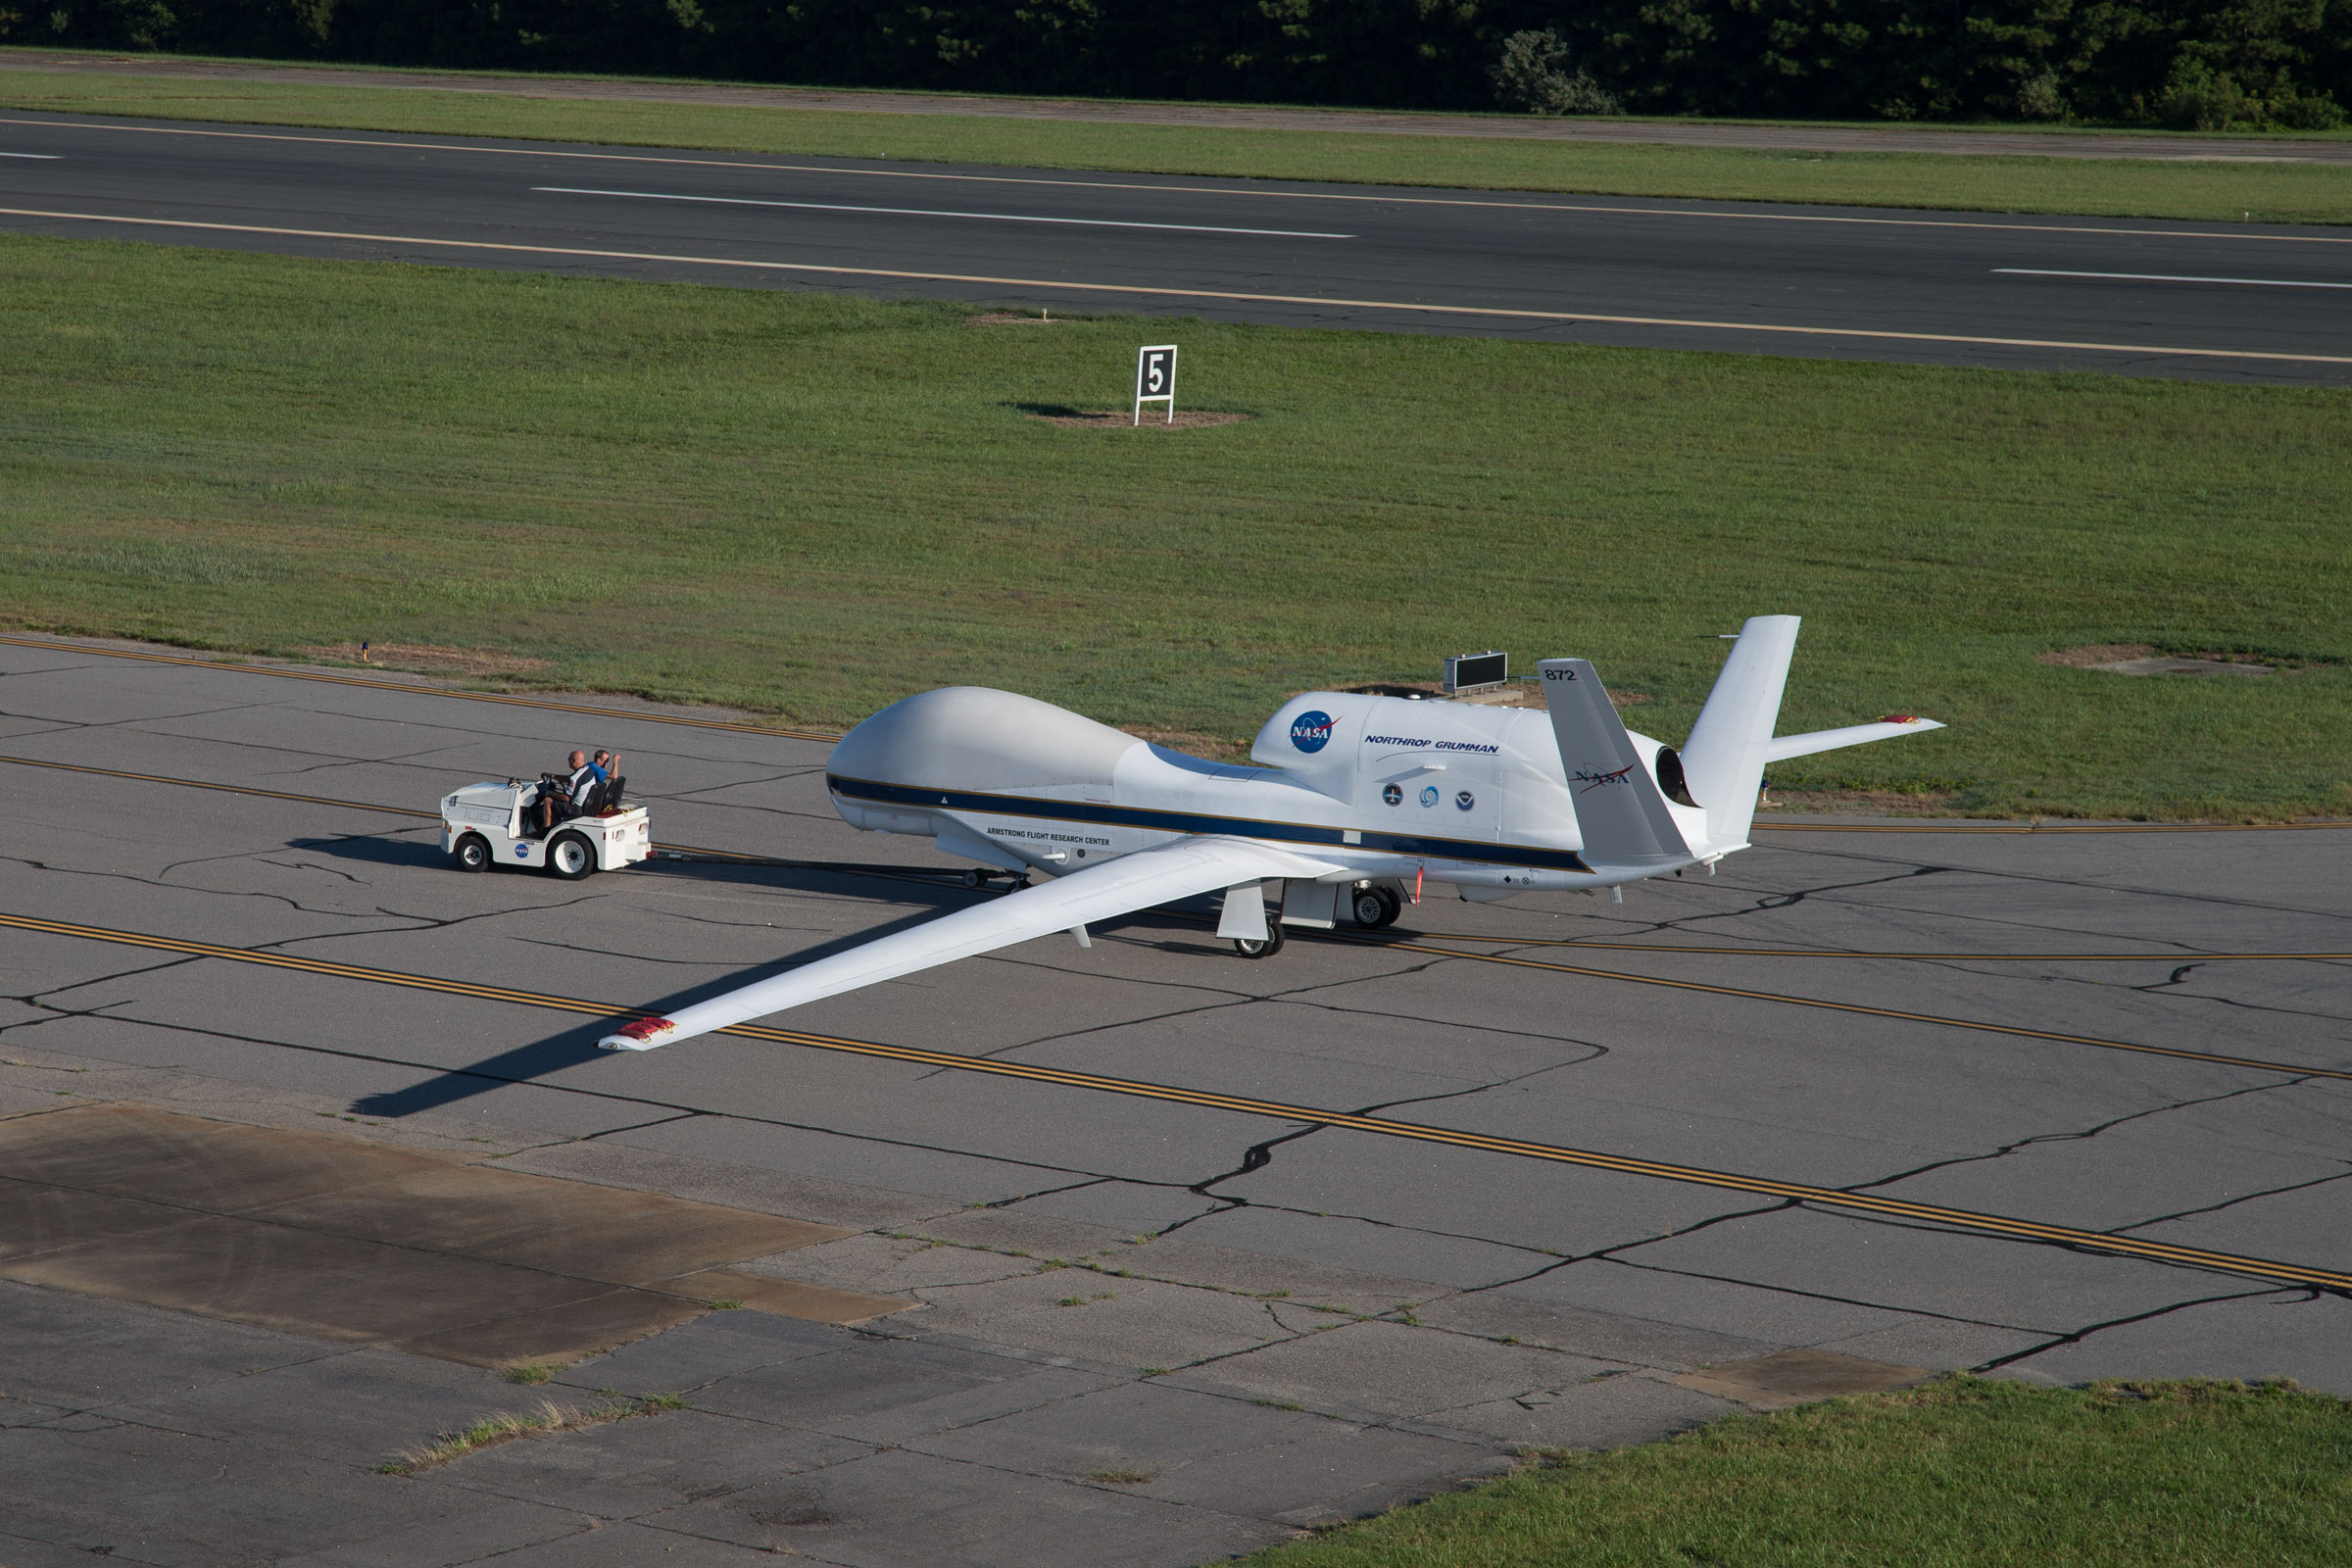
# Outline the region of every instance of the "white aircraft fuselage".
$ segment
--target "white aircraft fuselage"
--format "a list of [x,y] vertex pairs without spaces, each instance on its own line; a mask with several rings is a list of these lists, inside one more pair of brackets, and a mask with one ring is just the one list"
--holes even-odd
[[1794,616],[1755,616],[1744,625],[1682,752],[1625,729],[1591,664],[1575,658],[1542,662],[1543,710],[1321,691],[1294,698],[1275,712],[1250,748],[1255,767],[1213,762],[1161,747],[1027,696],[970,686],[911,695],[864,720],[840,741],[827,764],[830,799],[845,820],[860,829],[931,837],[942,852],[1014,873],[1043,872],[1049,879],[677,1009],[623,1025],[599,1044],[639,1052],[1061,930],[1088,944],[1087,924],[1203,895],[1221,898],[1218,934],[1252,958],[1280,949],[1284,924],[1334,925],[1342,887],[1352,883],[1355,919],[1394,920],[1400,896],[1435,887],[1486,902],[1533,891],[1607,888],[1703,863],[1744,847],[1764,769],[1773,760],[1941,727],[1907,715],[1788,738],[1773,733],[1799,623]]
[[[1258,767],[1213,762],[1161,747],[1032,698],[966,686],[917,694],[863,721],[838,746],[827,768],[834,808],[857,828],[934,837],[940,849],[1008,870],[1061,874],[1194,835],[1212,834],[1276,843],[1343,868],[1323,880],[1423,880],[1502,895],[1538,889],[1586,889],[1656,874],[1668,864],[1595,866],[1585,859],[1574,795],[1544,711],[1341,693],[1312,693],[1291,700],[1264,725],[1250,752]],[[1630,737],[1654,774],[1663,746],[1647,736]],[[1669,804],[1702,841],[1704,811]],[[1628,787],[1628,780],[1582,781],[1586,792]]]

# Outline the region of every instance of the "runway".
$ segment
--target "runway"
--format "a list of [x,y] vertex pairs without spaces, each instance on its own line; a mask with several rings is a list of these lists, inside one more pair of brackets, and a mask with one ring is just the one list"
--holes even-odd
[[[523,1171],[671,1192],[860,1232],[776,1259],[776,1276],[919,1301],[875,1333],[822,1342],[915,1401],[888,1432],[807,1404],[793,1380],[695,1396],[733,1423],[665,1456],[606,1525],[632,1541],[791,1544],[814,1557],[1190,1563],[1491,1466],[1513,1445],[1627,1442],[1736,1407],[1719,1371],[1794,1348],[1880,1365],[2035,1378],[2283,1375],[2352,1393],[2346,995],[2339,830],[2106,834],[1778,830],[1714,876],[1636,886],[1622,907],[1569,896],[1410,909],[1396,932],[1302,941],[1250,964],[1178,909],[1098,930],[1092,951],[1046,940],[640,1057],[593,1051],[609,1022],[988,895],[808,863],[952,868],[917,843],[853,835],[823,801],[825,743],[724,714],[551,696],[512,707],[348,671],[250,668],[23,637],[0,643],[0,743],[14,824],[0,912],[0,1116],[104,1098],[443,1147]],[[543,756],[583,741],[617,746],[662,837],[802,865],[660,862],[580,882],[447,870],[422,810],[453,784],[535,769]],[[145,1398],[132,1426],[33,1361],[7,1367],[11,1394],[68,1412],[6,1441],[25,1487],[101,1447],[202,1427],[192,1374]],[[582,1365],[571,1384],[647,1393],[737,1377],[747,1331],[712,1318]],[[895,1498],[956,1496],[974,1464],[1037,1526],[994,1557],[943,1548]],[[148,1335],[153,1310],[0,1282],[15,1344],[33,1320]],[[777,1480],[710,1479],[716,1451],[798,1454],[792,1494],[832,1522],[778,1534]],[[301,1545],[320,1551],[417,1506],[313,1468],[304,1483],[355,1499]],[[378,1386],[441,1377],[425,1405],[468,1415],[483,1396],[389,1351],[356,1351]],[[209,1544],[239,1539],[238,1488],[172,1516]],[[543,1483],[510,1471],[490,1490],[543,1509],[548,1537],[581,1527]],[[1230,1468],[1179,1494],[1183,1460],[1142,1454],[1178,1434]],[[1091,1469],[1164,1469],[1163,1499],[1105,1497]],[[134,1517],[153,1488],[77,1491],[75,1506]],[[950,1412],[937,1378],[1019,1365]],[[236,1341],[205,1365],[326,1364]],[[431,1500],[454,1516],[489,1505],[462,1477]]]
[[2071,369],[2328,385],[2352,381],[2352,233],[2326,228],[1681,202],[849,162],[11,114],[0,125],[0,224],[15,232],[85,235],[303,255],[943,298],[1028,310],[1127,311],[1289,324],[2019,368]]

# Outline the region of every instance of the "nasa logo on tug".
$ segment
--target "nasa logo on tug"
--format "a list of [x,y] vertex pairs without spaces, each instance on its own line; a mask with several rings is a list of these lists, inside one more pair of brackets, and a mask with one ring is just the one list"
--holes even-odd
[[1295,748],[1302,753],[1312,754],[1323,749],[1329,742],[1334,724],[1333,717],[1319,710],[1310,710],[1298,715],[1291,728],[1290,737]]

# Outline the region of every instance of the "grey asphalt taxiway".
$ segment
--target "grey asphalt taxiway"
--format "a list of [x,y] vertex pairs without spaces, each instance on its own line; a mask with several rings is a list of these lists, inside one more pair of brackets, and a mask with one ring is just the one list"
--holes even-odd
[[[902,1309],[851,1329],[755,1311],[710,1311],[522,1390],[474,1365],[65,1289],[0,1238],[0,1559],[142,1561],[734,1563],[780,1548],[842,1563],[1200,1563],[1504,1467],[1525,1446],[1618,1445],[1815,1393],[1956,1369],[2066,1384],[2103,1376],[2283,1376],[2352,1394],[2352,995],[2344,830],[2092,833],[1768,830],[1716,875],[1494,906],[1424,903],[1389,933],[1303,938],[1249,962],[1179,909],[1006,951],[769,1019],[803,1038],[714,1037],[637,1056],[593,1051],[614,1008],[668,1005],[767,966],[992,895],[943,883],[787,865],[665,859],[578,882],[451,870],[424,811],[454,784],[539,770],[575,743],[616,746],[662,840],[782,859],[948,867],[920,842],[853,834],[825,804],[823,739],[671,721],[724,716],[580,698],[603,713],[474,700],[370,671],[311,680],[129,648],[0,640],[0,759],[12,832],[0,861],[0,1130],[104,1103],[300,1130],[841,1228],[739,1268],[776,1281],[895,1298]],[[413,1477],[376,1473],[385,1457],[488,1412],[599,1390],[683,1394],[691,1409],[496,1448]]]
[[0,227],[21,233],[95,236],[304,255],[946,298],[1031,309],[1134,311],[1291,324],[1514,336],[1555,341],[2336,385],[2352,379],[2352,232],[2326,227],[1782,206],[939,166],[15,114],[0,117]]

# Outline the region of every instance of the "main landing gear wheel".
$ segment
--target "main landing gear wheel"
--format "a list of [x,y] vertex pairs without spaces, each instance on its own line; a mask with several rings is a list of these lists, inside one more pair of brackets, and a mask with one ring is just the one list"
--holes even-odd
[[566,832],[556,837],[548,846],[546,862],[549,872],[560,879],[576,880],[586,877],[597,869],[597,857],[594,849],[585,838],[574,832]]
[[492,862],[493,857],[487,841],[478,834],[468,833],[460,838],[453,850],[453,856],[457,868],[465,872],[475,873],[486,871]]
[[1256,959],[1272,956],[1280,951],[1284,944],[1284,931],[1279,919],[1269,918],[1268,923],[1268,938],[1263,941],[1242,938],[1234,939],[1234,948],[1239,955],[1247,958]]
[[1352,896],[1352,912],[1357,925],[1368,928],[1384,927],[1394,923],[1399,916],[1402,906],[1401,900],[1394,890],[1375,886],[1356,890]]

